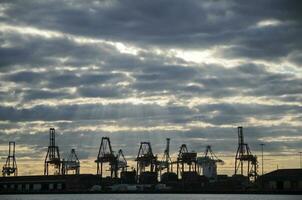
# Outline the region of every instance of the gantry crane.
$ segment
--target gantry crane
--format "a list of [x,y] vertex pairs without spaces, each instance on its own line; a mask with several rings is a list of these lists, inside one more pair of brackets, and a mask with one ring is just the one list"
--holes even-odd
[[214,178],[214,180],[217,176],[217,164],[224,164],[224,161],[220,159],[216,156],[212,150],[210,145],[208,145],[206,146],[205,155],[201,157],[199,157],[197,158],[197,162],[198,166],[202,168],[203,172],[203,175],[209,178]]
[[126,160],[124,155],[122,149],[119,149],[118,153],[116,157],[116,159],[115,166],[114,166],[116,171],[121,170],[121,172],[127,171],[127,166],[128,168],[127,161],[128,160]]
[[2,169],[2,172],[3,176],[8,176],[12,175],[17,176],[18,172],[16,160],[15,155],[15,143],[14,141],[10,141],[9,144],[9,151],[8,156],[4,165]]
[[50,138],[50,144],[49,144],[47,153],[45,158],[44,165],[44,175],[49,175],[49,165],[53,166],[55,170],[54,174],[60,174],[61,170],[61,161],[59,152],[59,148],[55,143],[55,130],[54,128],[50,128],[49,136]]
[[254,181],[257,179],[258,173],[257,174],[258,165],[257,156],[253,155],[252,154],[249,147],[247,143],[244,143],[243,128],[242,126],[238,127],[238,146],[236,155],[235,160],[235,175],[237,174],[244,175],[244,162],[247,162],[247,176],[250,181]]
[[166,148],[165,148],[163,157],[161,161],[157,163],[159,168],[160,173],[161,175],[162,171],[166,169],[167,171],[168,172],[173,171],[173,167],[172,162],[170,155],[170,138],[166,138]]
[[69,171],[73,172],[73,174],[80,174],[80,162],[76,154],[75,149],[71,149],[71,151],[69,155],[67,160],[63,160],[62,163],[62,174],[68,174]]
[[103,172],[103,164],[107,163],[109,164],[110,176],[111,178],[116,177],[117,177],[117,169],[116,164],[117,156],[115,156],[113,151],[111,145],[109,137],[102,137],[98,155],[96,160],[95,161],[97,164],[97,174],[101,176],[102,178]]
[[145,172],[146,168],[146,167],[150,167],[150,172],[157,172],[158,169],[157,164],[157,157],[153,155],[153,154],[150,142],[141,142],[137,157],[136,159],[137,163],[137,177],[139,177],[142,172]]
[[[189,172],[193,171],[196,172],[196,167],[197,159],[196,161],[197,155],[197,153],[195,152],[189,152],[187,148],[186,144],[182,144],[180,147],[179,152],[177,159],[177,177],[179,177],[180,171],[182,175],[185,171],[185,165],[189,166]],[[180,166],[181,164],[181,168],[180,170]]]

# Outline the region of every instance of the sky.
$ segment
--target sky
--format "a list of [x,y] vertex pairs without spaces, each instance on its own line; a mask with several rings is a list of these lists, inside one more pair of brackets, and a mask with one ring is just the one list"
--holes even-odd
[[49,128],[56,127],[57,141],[62,158],[67,156],[71,148],[75,148],[80,159],[82,173],[96,173],[95,161],[102,136],[109,136],[115,152],[122,148],[131,165],[142,140],[151,142],[154,154],[161,158],[165,145],[165,138],[171,138],[171,153],[174,159],[181,144],[185,143],[190,151],[195,151],[202,156],[207,145],[211,145],[216,155],[227,162],[224,166],[219,166],[219,173],[233,174],[234,158],[237,148],[237,126],[243,126],[245,140],[249,145],[253,154],[260,155],[260,144],[264,143],[265,171],[281,168],[299,168],[299,152],[302,148],[302,2],[297,0],[258,0],[253,1],[219,0],[175,0],[171,1],[121,0],[86,1],[74,0],[0,0],[0,165],[4,164],[8,149],[8,141],[16,141],[16,152],[19,174],[42,174],[44,160],[49,142]]

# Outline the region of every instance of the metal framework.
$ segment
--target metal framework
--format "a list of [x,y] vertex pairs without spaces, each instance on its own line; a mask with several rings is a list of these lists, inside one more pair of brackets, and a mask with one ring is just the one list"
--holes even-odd
[[166,147],[164,151],[164,154],[162,159],[159,163],[159,167],[160,173],[161,175],[162,171],[166,169],[168,173],[173,171],[173,167],[172,162],[170,155],[170,138],[166,138]]
[[106,163],[110,164],[109,165],[110,175],[111,179],[113,177],[117,177],[117,169],[116,164],[117,156],[115,156],[111,146],[111,143],[109,137],[102,137],[98,155],[96,160],[95,161],[97,164],[97,174],[101,176],[102,178],[103,172],[103,165]]
[[17,176],[18,171],[17,166],[15,155],[15,143],[14,141],[10,141],[9,144],[9,150],[8,157],[7,157],[5,165],[3,167],[2,172],[3,176],[9,176],[13,174],[13,176]]
[[[184,171],[185,173],[185,165],[189,166],[189,171],[195,171],[196,173],[196,167],[197,159],[196,161],[197,155],[197,153],[195,152],[188,152],[188,150],[186,144],[182,144],[180,147],[179,152],[177,159],[177,177],[179,177],[180,171],[182,175]],[[180,170],[180,166],[181,164],[181,168]]]
[[153,155],[153,154],[150,142],[141,142],[137,157],[136,159],[137,163],[137,178],[143,172],[145,172],[146,168],[146,167],[150,167],[149,171],[152,172],[157,172],[158,169],[157,164],[157,157]]
[[67,160],[65,161],[64,159],[62,162],[62,174],[68,174],[69,171],[73,172],[73,174],[80,174],[80,162],[76,154],[75,149],[71,149],[71,151],[69,155]]
[[244,143],[243,128],[244,127],[238,127],[238,147],[235,159],[235,175],[237,174],[244,175],[244,162],[247,162],[247,176],[250,181],[254,181],[257,179],[258,173],[257,174],[258,165],[257,156],[253,155],[252,154],[249,147],[247,143]]
[[117,169],[115,170],[121,170],[122,172],[127,171],[127,166],[128,168],[127,161],[128,160],[126,160],[124,155],[122,149],[119,149],[118,153],[116,157],[116,167]]
[[55,171],[54,174],[60,174],[61,170],[61,161],[59,152],[59,148],[55,143],[55,130],[54,128],[50,128],[49,136],[50,138],[50,144],[49,144],[47,153],[45,158],[44,165],[44,175],[49,175],[49,167],[50,165],[54,167]]
[[220,159],[216,156],[212,150],[210,145],[207,145],[206,148],[205,153],[203,157],[198,157],[197,160],[198,168],[201,167],[202,167],[203,171],[203,175],[207,176],[209,178],[216,178],[217,174],[217,164],[224,164],[224,161]]

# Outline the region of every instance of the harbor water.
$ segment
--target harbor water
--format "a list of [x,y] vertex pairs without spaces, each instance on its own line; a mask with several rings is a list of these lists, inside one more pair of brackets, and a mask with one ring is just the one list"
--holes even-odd
[[53,195],[0,195],[0,200],[221,200],[219,199],[228,200],[301,200],[302,196],[296,195],[250,195],[228,194],[55,194]]

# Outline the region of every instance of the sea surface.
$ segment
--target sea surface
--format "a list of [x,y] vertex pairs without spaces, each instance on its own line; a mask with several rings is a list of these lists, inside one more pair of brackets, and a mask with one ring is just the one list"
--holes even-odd
[[0,195],[0,200],[217,200],[221,199],[226,200],[301,200],[302,196],[296,195],[250,195],[228,194],[62,194],[60,195],[56,194],[54,195]]

